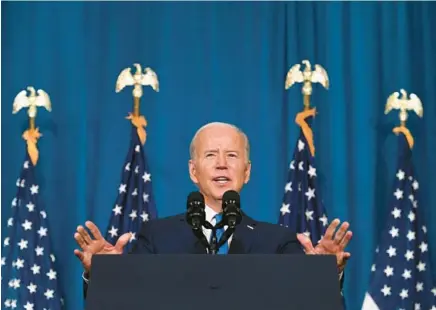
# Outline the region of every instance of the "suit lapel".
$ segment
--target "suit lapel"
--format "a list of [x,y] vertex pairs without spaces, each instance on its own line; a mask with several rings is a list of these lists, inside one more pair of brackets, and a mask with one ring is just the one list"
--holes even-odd
[[191,229],[191,235],[193,239],[190,243],[191,244],[193,244],[193,247],[190,252],[192,254],[205,254],[207,253],[207,249],[206,247],[199,239],[194,233]]
[[[194,241],[194,244],[192,250],[191,248],[190,254],[206,254],[207,252],[207,250],[203,244],[202,244],[198,239]],[[194,237],[195,239],[195,236]]]
[[[254,231],[256,227],[256,222],[248,216],[243,215],[242,221],[236,228],[232,238],[229,250],[229,254],[246,254],[250,253],[253,240],[255,234]],[[184,218],[181,218],[180,220],[185,228],[183,231],[186,235],[185,238],[181,236],[180,240],[187,240],[187,253],[192,254],[206,254],[207,250],[197,237],[195,236],[190,227],[186,222]]]
[[186,236],[181,236],[179,240],[186,240],[186,253],[191,254],[206,254],[207,252],[206,248],[195,235],[192,230],[191,228],[186,221],[184,217],[181,217],[180,220],[183,226],[183,230],[182,230],[185,235]]
[[256,225],[255,221],[248,217],[244,215],[242,220],[240,224],[236,228],[231,241],[230,245],[229,254],[246,254],[250,253],[253,240],[254,236],[254,230]]

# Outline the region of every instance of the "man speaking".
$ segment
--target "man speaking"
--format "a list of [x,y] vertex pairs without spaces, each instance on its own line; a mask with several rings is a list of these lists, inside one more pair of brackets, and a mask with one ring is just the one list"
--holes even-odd
[[[227,240],[219,248],[213,249],[208,241],[211,240],[211,229],[201,228],[201,236],[193,233],[192,223],[185,213],[165,218],[153,220],[144,223],[138,235],[137,241],[131,252],[133,254],[204,254],[211,250],[216,250],[218,254],[325,254],[336,255],[339,274],[341,278],[346,261],[351,255],[345,249],[352,236],[352,232],[348,230],[349,225],[346,221],[337,229],[340,223],[337,219],[331,222],[324,236],[316,246],[303,234],[296,234],[293,230],[279,225],[256,221],[242,212],[236,216],[239,223],[236,228],[230,228],[226,225],[216,231],[217,236],[224,233],[228,228]],[[191,180],[197,185],[200,193],[190,196],[193,202],[204,204],[205,219],[213,226],[221,222],[223,207],[223,194],[228,195],[233,202],[239,198],[238,194],[250,178],[251,164],[249,157],[250,149],[248,138],[242,131],[233,125],[222,123],[210,123],[199,129],[193,138],[190,147],[189,171]],[[126,233],[120,237],[115,245],[108,243],[103,237],[96,225],[88,220],[84,225],[89,229],[90,233],[82,226],[78,226],[74,238],[82,250],[75,250],[74,254],[80,259],[84,268],[85,296],[89,272],[91,268],[91,256],[99,254],[122,254],[124,247],[130,239],[130,234]]]

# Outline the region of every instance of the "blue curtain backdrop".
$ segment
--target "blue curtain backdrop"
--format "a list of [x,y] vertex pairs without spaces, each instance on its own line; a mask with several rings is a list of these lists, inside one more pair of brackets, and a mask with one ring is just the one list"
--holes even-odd
[[330,215],[350,222],[355,236],[349,248],[352,254],[347,270],[345,286],[349,309],[359,309],[368,281],[375,244],[391,198],[397,147],[392,128],[398,124],[397,111],[384,116],[384,105],[388,96],[401,88],[417,94],[424,103],[424,119],[410,113],[408,125],[415,138],[414,158],[421,189],[420,204],[427,218],[433,262],[436,268],[436,109],[436,22],[436,3],[380,2],[254,2],[204,2],[127,2],[58,2],[2,2],[2,124],[2,233],[5,226],[24,154],[25,144],[20,136],[27,125],[27,114],[22,111],[14,117],[11,112],[13,100],[17,93],[29,85],[46,90],[54,103],[52,113],[40,110],[36,121],[43,135],[39,142],[40,158],[38,165],[41,195],[50,219],[50,228],[68,309],[80,309],[82,305],[81,267],[72,250],[76,247],[73,237],[76,226],[89,219],[105,230],[117,192],[122,165],[129,144],[130,126],[125,117],[132,108],[131,87],[118,94],[114,91],[116,79],[121,70],[137,62],[156,70],[161,84],[159,94],[147,87],[140,110],[148,120],[146,150],[149,160],[158,212],[161,217],[184,211],[187,194],[194,189],[188,175],[188,147],[195,130],[208,121],[222,121],[233,123],[245,130],[251,140],[253,168],[252,178],[242,193],[243,208],[254,218],[277,223],[288,167],[298,130],[293,118],[302,108],[301,84],[285,92],[284,79],[290,66],[304,59],[321,64],[329,73],[332,87],[327,91],[317,84],[311,101],[319,110],[313,125],[316,145],[317,170],[326,207]]

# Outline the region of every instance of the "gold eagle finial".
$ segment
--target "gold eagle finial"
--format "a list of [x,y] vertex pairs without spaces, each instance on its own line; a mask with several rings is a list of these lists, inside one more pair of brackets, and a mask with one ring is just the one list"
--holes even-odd
[[159,82],[156,74],[151,68],[147,67],[144,69],[144,73],[142,73],[141,64],[135,63],[136,70],[135,74],[132,75],[130,67],[123,69],[119,75],[116,82],[116,89],[115,89],[117,93],[127,86],[134,86],[133,96],[138,98],[142,97],[142,86],[150,86],[157,92],[159,92]]
[[[421,101],[419,97],[415,94],[411,93],[408,99],[407,93],[404,89],[400,89],[400,92],[395,92],[390,95],[387,100],[385,107],[385,114],[388,114],[392,109],[400,110],[399,115],[401,123],[404,127],[406,121],[408,117],[408,111],[414,111],[419,117],[423,117],[423,106]],[[399,96],[401,92],[401,97]]]
[[408,128],[406,126],[406,121],[408,118],[408,111],[414,111],[419,117],[423,117],[423,106],[421,101],[417,95],[413,93],[411,93],[408,99],[407,93],[404,89],[400,89],[400,92],[395,92],[390,95],[387,100],[385,107],[385,114],[387,114],[394,109],[399,110],[399,116],[401,124],[393,129],[393,132],[397,134],[402,133],[405,137],[411,149],[414,145],[414,139]]
[[326,89],[328,89],[330,85],[328,75],[325,69],[319,64],[315,64],[315,70],[312,71],[311,64],[309,60],[303,60],[302,62],[305,66],[304,71],[300,70],[302,64],[296,64],[291,67],[288,72],[286,76],[285,85],[285,89],[288,89],[296,83],[303,83],[302,92],[304,96],[304,103],[305,109],[309,109],[310,103],[309,98],[312,94],[312,83],[319,83]]
[[159,92],[159,83],[157,75],[150,67],[146,67],[143,74],[140,63],[133,63],[134,67],[136,67],[136,72],[132,75],[130,67],[123,69],[117,78],[115,90],[118,93],[127,86],[134,86],[133,89],[134,108],[133,113],[129,113],[129,116],[126,118],[131,120],[132,125],[136,127],[139,138],[142,144],[144,144],[146,140],[146,134],[145,127],[147,126],[147,122],[144,116],[140,115],[140,99],[143,94],[142,86],[151,86],[154,91]]
[[285,89],[288,89],[296,83],[304,83],[303,90],[303,94],[308,95],[312,95],[312,90],[311,83],[320,83],[324,88],[329,89],[329,79],[328,75],[326,71],[321,65],[315,64],[315,70],[312,71],[311,67],[311,63],[307,60],[303,60],[302,62],[305,66],[305,68],[302,72],[300,69],[302,64],[296,64],[291,67],[288,72],[286,78],[285,85]]
[[[43,90],[39,88],[36,92],[34,87],[28,85],[27,90],[24,90],[20,91],[16,96],[14,100],[13,105],[12,113],[15,114],[19,112],[23,108],[28,108],[28,114],[30,118],[35,118],[37,113],[37,107],[44,107],[47,111],[51,112],[51,102],[48,94]],[[27,91],[30,93],[27,97]]]
[[[24,132],[22,136],[27,144],[27,149],[28,153],[33,165],[36,165],[39,157],[39,152],[37,146],[37,142],[41,135],[38,128],[35,128],[35,120],[37,112],[37,107],[44,107],[47,111],[51,112],[51,101],[49,95],[43,90],[39,88],[36,92],[34,87],[29,86],[24,90],[20,91],[16,96],[13,102],[12,114],[17,114],[20,110],[24,108],[28,108],[29,124],[29,128]],[[30,93],[27,97],[27,90]]]

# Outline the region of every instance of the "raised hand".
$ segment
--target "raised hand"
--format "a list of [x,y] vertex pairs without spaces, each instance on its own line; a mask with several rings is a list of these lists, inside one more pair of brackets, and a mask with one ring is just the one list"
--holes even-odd
[[90,221],[86,221],[85,226],[91,231],[91,236],[85,228],[81,225],[77,227],[77,231],[74,235],[75,240],[82,250],[75,249],[74,253],[80,260],[85,270],[85,273],[89,273],[91,266],[91,259],[93,255],[104,254],[122,254],[125,246],[130,240],[131,234],[129,233],[124,234],[120,237],[115,245],[111,244],[104,239],[96,225]]
[[342,272],[345,267],[347,260],[351,257],[351,253],[345,251],[345,249],[352,237],[352,231],[347,231],[349,227],[349,223],[345,222],[340,227],[336,232],[336,229],[340,223],[339,219],[335,219],[331,223],[327,229],[325,234],[318,244],[314,247],[310,239],[306,235],[302,234],[298,234],[297,237],[300,242],[305,250],[306,254],[313,255],[336,255],[339,272]]

